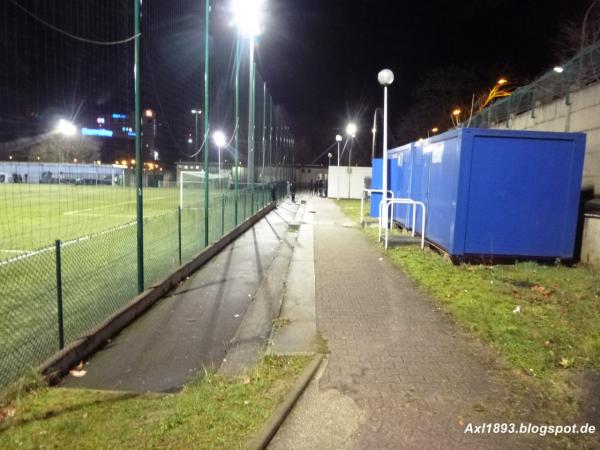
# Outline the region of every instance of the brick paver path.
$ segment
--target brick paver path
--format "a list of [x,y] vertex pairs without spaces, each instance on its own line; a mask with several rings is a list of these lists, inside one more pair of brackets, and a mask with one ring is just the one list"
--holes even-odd
[[365,420],[347,444],[347,448],[364,449],[480,449],[549,448],[553,438],[538,440],[523,436],[464,435],[466,423],[500,422],[509,420],[500,412],[510,408],[508,383],[498,382],[498,370],[488,361],[482,348],[464,337],[428,296],[419,292],[404,274],[385,260],[360,229],[347,226],[349,221],[332,201],[318,199],[313,204],[315,211],[315,261],[317,320],[318,329],[328,341],[331,353],[328,364],[320,381],[319,390],[335,389],[352,398],[365,413]]

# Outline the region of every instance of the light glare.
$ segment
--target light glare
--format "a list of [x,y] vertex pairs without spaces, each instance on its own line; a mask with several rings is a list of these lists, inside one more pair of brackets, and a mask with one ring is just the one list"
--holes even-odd
[[74,124],[64,119],[60,119],[56,127],[56,132],[65,136],[72,136],[76,134],[76,128]]
[[244,36],[250,38],[255,37],[262,34],[263,11],[265,0],[232,0],[232,9],[234,17],[233,22],[238,28],[240,33]]
[[223,132],[221,131],[215,131],[213,134],[213,141],[217,147],[221,148],[225,146],[226,144],[226,138]]
[[356,135],[357,131],[357,127],[355,123],[349,123],[346,129],[346,133],[350,136],[354,138]]

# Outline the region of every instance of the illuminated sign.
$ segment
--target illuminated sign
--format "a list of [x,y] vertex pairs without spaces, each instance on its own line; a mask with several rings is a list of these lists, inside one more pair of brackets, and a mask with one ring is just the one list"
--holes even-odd
[[82,128],[81,130],[81,134],[84,135],[89,136],[108,137],[112,137],[113,135],[113,131],[105,129],[96,129]]
[[105,118],[102,117],[98,117],[97,119],[97,123],[100,124],[105,124]]
[[124,114],[113,113],[112,116],[113,119],[120,119],[124,120],[127,119],[127,116]]
[[136,135],[136,133],[134,132],[128,132],[128,136],[130,136],[135,137]]

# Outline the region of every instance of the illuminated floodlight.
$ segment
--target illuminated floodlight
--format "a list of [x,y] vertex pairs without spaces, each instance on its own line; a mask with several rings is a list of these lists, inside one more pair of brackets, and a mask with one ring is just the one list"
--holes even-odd
[[56,126],[55,131],[59,134],[61,134],[65,136],[72,136],[76,134],[77,130],[74,124],[64,119],[60,119]]
[[263,22],[263,13],[265,0],[232,0],[231,7],[233,14],[233,24],[236,25],[240,33],[245,37],[252,38],[262,34],[263,30],[262,24]]
[[221,131],[215,131],[213,134],[213,141],[218,148],[222,148],[226,146],[226,139],[225,134]]
[[346,133],[353,138],[356,137],[357,131],[357,127],[355,123],[352,122],[348,124],[346,128]]
[[553,68],[554,72],[559,73],[559,74],[564,72],[564,68],[560,66],[557,66]]
[[342,137],[342,136],[338,134],[337,136],[336,134],[336,142],[341,142],[343,138]]

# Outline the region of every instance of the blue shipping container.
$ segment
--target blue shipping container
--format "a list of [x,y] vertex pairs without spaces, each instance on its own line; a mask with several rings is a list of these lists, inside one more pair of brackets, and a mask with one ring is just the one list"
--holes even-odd
[[[585,133],[559,133],[465,128],[451,131],[389,153],[394,157],[401,152],[411,165],[391,164],[393,185],[397,197],[408,197],[425,203],[427,207],[426,239],[455,256],[469,255],[571,259],[573,256],[585,146]],[[407,225],[406,210],[399,209],[395,216],[402,224]],[[417,232],[421,229],[420,213],[418,216]]]
[[[412,169],[415,144],[409,144],[389,151],[390,164],[391,168],[390,179],[390,186],[395,198],[411,198],[412,194]],[[406,228],[412,228],[412,207],[408,205],[394,205],[394,220]]]
[[[383,159],[373,159],[372,164],[372,172],[371,189],[382,189],[382,171]],[[382,194],[372,194],[370,201],[370,216],[373,218],[379,218],[379,204],[382,199]]]

